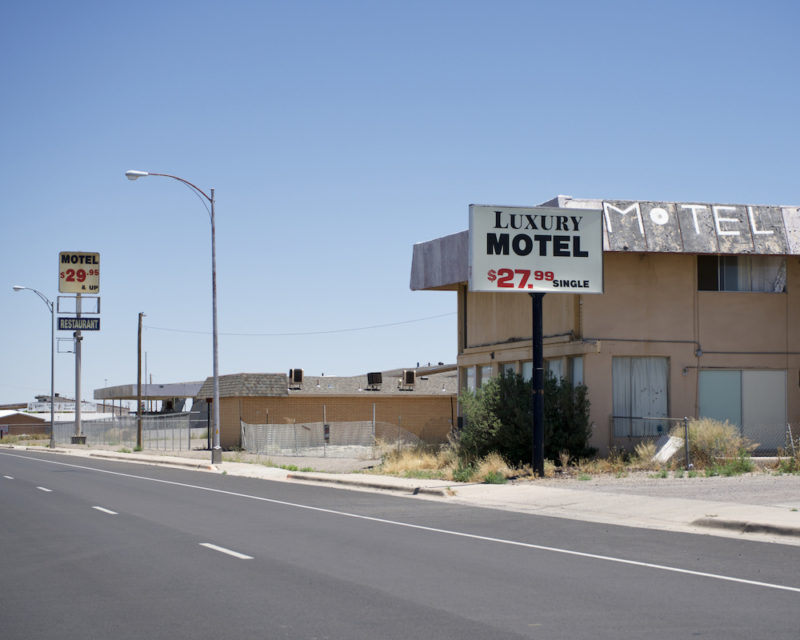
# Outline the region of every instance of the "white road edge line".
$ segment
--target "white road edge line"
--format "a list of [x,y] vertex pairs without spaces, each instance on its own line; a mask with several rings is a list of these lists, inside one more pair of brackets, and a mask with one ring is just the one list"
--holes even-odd
[[579,557],[669,572],[791,592],[800,593],[800,587],[763,582],[663,565],[565,549],[484,536],[367,516],[273,499],[196,485],[136,475],[32,457],[2,453],[30,461],[34,461],[81,469],[118,476],[195,489],[208,492],[255,500],[263,502],[356,519],[459,537]]
[[255,559],[251,556],[250,556],[210,543],[199,543],[200,546],[226,554],[234,557],[240,559]]
[[40,486],[38,486],[36,488],[44,492],[52,492],[52,489]]
[[107,514],[114,515],[118,515],[118,513],[100,506],[93,506],[92,508],[96,510]]

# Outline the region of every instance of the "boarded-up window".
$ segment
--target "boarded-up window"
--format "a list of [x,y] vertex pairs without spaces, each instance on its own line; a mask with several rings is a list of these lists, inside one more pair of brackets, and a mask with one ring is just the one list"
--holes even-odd
[[785,370],[702,370],[699,379],[699,416],[712,418],[722,421],[727,421],[741,429],[743,435],[753,442],[758,444],[760,449],[772,450],[785,446],[784,438],[787,412],[786,405],[787,378]]
[[635,437],[656,436],[666,433],[669,429],[669,422],[656,419],[668,416],[668,357],[613,357],[612,368],[614,437]]

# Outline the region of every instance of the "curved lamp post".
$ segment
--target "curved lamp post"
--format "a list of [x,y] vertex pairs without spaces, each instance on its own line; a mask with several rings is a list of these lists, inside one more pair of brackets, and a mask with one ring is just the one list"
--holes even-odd
[[198,195],[204,197],[210,204],[211,242],[212,266],[212,322],[213,344],[213,401],[214,433],[211,464],[218,464],[222,462],[220,440],[220,415],[219,392],[218,357],[217,301],[216,271],[215,230],[215,202],[214,189],[210,189],[210,196],[192,183],[180,177],[168,174],[134,170],[129,170],[125,174],[128,179],[132,181],[142,177],[153,176],[167,177],[183,183]]
[[55,329],[54,303],[38,290],[20,285],[15,285],[11,288],[16,292],[24,290],[28,290],[34,293],[45,303],[49,310],[51,315],[51,356],[50,379],[50,437],[49,448],[55,448],[54,431],[54,377]]

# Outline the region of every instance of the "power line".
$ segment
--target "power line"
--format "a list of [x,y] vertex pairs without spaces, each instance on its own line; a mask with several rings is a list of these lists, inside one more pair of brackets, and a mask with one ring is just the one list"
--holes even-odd
[[[269,333],[267,332],[219,332],[219,335],[230,336],[253,337],[279,337],[302,336],[320,335],[362,331],[403,325],[421,322],[456,315],[455,311],[454,312],[396,322],[359,327],[318,331]],[[182,329],[144,325],[145,329],[178,333],[210,335],[211,331],[203,331]]]

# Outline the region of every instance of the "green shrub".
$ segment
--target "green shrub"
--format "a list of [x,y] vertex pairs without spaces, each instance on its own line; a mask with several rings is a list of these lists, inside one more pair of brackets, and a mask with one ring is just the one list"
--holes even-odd
[[557,460],[561,451],[567,451],[572,458],[587,458],[596,454],[596,449],[588,446],[591,430],[589,411],[588,388],[584,385],[574,385],[564,378],[557,379],[549,372],[544,381],[544,454],[547,459]]
[[752,461],[749,456],[744,451],[736,458],[728,460],[712,465],[706,469],[707,473],[711,471],[711,475],[716,475],[728,477],[752,472],[754,468]]
[[776,469],[776,473],[781,474],[800,474],[800,463],[797,458],[793,457],[788,458],[779,458]]
[[483,482],[487,484],[504,484],[507,482],[507,478],[502,473],[495,471],[490,471],[483,476]]
[[[465,425],[458,435],[455,444],[460,460],[471,463],[496,451],[510,464],[526,464],[532,459],[531,385],[515,372],[503,372],[488,381],[474,392],[464,391],[459,398]],[[566,455],[572,458],[584,458],[592,455],[597,451],[587,446],[591,431],[589,420],[589,403],[585,385],[574,386],[564,379],[558,380],[548,373],[544,381],[544,457],[554,461]]]
[[474,468],[468,464],[469,465],[460,466],[455,469],[452,474],[452,479],[457,482],[470,482],[474,474]]

